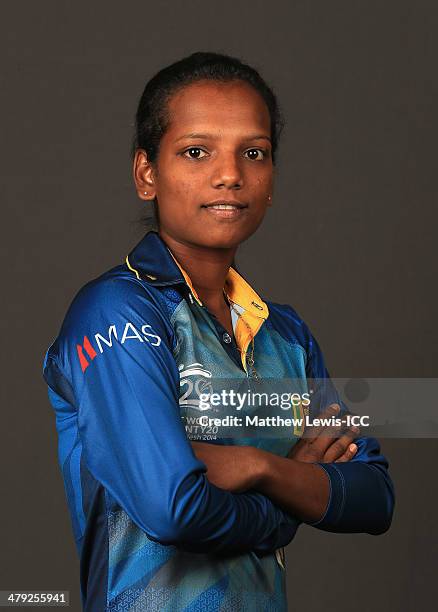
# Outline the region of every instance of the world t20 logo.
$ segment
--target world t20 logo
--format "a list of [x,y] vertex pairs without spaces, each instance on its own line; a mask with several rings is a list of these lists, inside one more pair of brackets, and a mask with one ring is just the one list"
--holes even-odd
[[185,366],[182,364],[179,365],[180,379],[180,390],[183,392],[179,399],[179,404],[181,408],[191,408],[197,411],[202,411],[208,409],[200,407],[200,395],[204,393],[213,393],[211,382],[212,373],[204,367],[202,363],[196,362]]

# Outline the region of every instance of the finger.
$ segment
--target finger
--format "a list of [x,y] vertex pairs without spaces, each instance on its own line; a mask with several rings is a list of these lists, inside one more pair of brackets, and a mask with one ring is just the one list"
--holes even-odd
[[[321,434],[328,426],[320,423],[319,425],[305,427],[304,435],[301,437],[304,438],[311,444],[315,443],[318,438]],[[332,404],[326,408],[316,417],[320,420],[325,419],[331,419],[336,418],[340,411],[340,406],[337,404]]]
[[[344,428],[344,427],[339,416],[340,409],[338,405],[331,405],[329,412],[329,419],[325,418],[325,423],[315,426],[316,432],[318,434],[316,438],[312,438],[310,442],[310,449],[318,455],[323,457],[332,444],[333,444],[334,440],[339,438]],[[322,415],[321,420],[325,417]]]
[[334,462],[347,462],[351,460],[353,458],[357,451],[357,445],[355,444],[350,444],[342,456],[335,460]]
[[360,431],[358,427],[354,426],[345,431],[341,436],[336,439],[332,439],[332,443],[327,450],[324,456],[324,460],[328,462],[333,462],[342,456],[347,450],[349,446],[355,438],[357,438]]

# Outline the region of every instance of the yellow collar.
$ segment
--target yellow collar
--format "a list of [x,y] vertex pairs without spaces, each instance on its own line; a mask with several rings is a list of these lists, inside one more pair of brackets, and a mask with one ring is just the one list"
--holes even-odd
[[[242,307],[245,311],[257,317],[264,319],[268,318],[269,314],[269,310],[267,305],[250,285],[234,268],[230,267],[226,276],[224,290],[228,298],[233,302]],[[203,306],[202,302],[197,293],[188,274],[182,267],[169,248],[169,251],[180,270],[194,298],[200,306]]]
[[[241,307],[239,316],[234,330],[234,334],[236,342],[241,354],[241,362],[246,372],[247,370],[246,355],[256,335],[269,315],[269,310],[267,305],[250,285],[234,268],[230,267],[226,277],[224,290],[228,298],[233,302]],[[181,272],[190,290],[193,297],[201,307],[203,305],[193,285],[189,276],[176,259],[170,249],[168,249],[174,260]]]

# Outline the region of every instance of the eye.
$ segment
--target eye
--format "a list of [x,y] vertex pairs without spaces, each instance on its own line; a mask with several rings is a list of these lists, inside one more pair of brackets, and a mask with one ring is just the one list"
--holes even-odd
[[267,151],[262,149],[251,149],[245,152],[248,154],[256,154],[261,153],[263,157],[258,157],[253,155],[249,158],[253,161],[261,161],[265,158],[267,157]]
[[[199,147],[193,147],[193,146],[187,149],[183,152],[183,156],[187,157],[190,159],[202,159],[203,157],[197,155],[193,156],[192,157],[192,152],[199,153],[205,152],[204,150]],[[186,153],[189,153],[189,155],[186,155]]]

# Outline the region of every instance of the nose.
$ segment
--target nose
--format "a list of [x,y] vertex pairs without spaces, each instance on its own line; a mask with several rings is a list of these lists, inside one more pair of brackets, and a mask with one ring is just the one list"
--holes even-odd
[[227,153],[223,153],[219,156],[215,165],[213,174],[212,181],[214,187],[223,187],[236,189],[240,189],[243,185],[243,178],[238,156],[232,152]]

